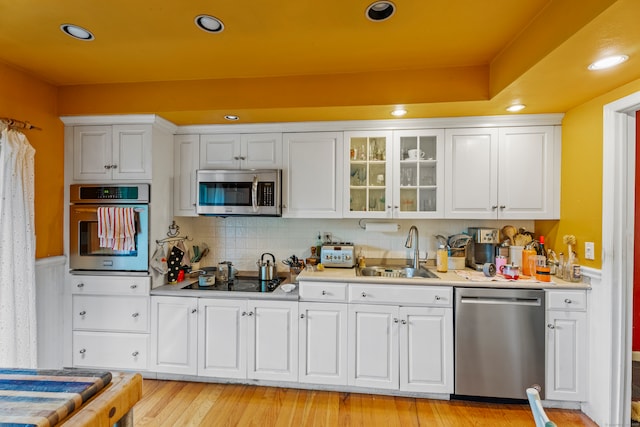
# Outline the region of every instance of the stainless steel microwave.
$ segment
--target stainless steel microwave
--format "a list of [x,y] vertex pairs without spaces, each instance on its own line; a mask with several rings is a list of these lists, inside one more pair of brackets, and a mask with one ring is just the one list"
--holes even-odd
[[196,175],[197,179],[197,195],[196,212],[200,215],[229,216],[282,216],[282,170],[198,170]]

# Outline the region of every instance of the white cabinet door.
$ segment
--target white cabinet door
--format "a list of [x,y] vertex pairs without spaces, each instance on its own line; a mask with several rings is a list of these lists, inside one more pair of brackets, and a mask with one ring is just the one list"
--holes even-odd
[[174,209],[173,211],[175,216],[197,216],[195,207],[196,203],[196,172],[199,166],[199,149],[200,137],[197,135],[176,135],[174,138]]
[[158,372],[192,375],[197,374],[197,327],[198,307],[197,298],[181,297],[151,296],[152,329],[151,362],[152,369]]
[[248,305],[248,367],[248,377],[254,379],[285,381],[298,381],[298,302],[285,301],[249,300]]
[[385,389],[399,389],[399,353],[398,320],[399,310],[397,306],[355,304],[349,306],[349,344],[348,351],[349,369],[348,373],[349,385]]
[[112,126],[77,126],[73,128],[73,178],[77,181],[87,181],[106,182],[111,179],[112,151]]
[[199,164],[201,169],[236,169],[239,167],[240,153],[240,134],[211,134],[200,136],[200,159]]
[[572,401],[586,401],[587,351],[587,315],[585,311],[568,311],[548,310],[547,315],[547,342],[546,349],[547,353],[546,374],[546,399]]
[[247,329],[247,302],[243,300],[221,299],[199,299],[198,334],[198,375],[203,376],[230,378],[247,378],[247,347],[246,343]]
[[299,340],[299,381],[306,383],[341,385],[347,385],[347,329],[348,305],[339,303],[301,303],[299,307],[300,315]]
[[152,176],[152,125],[113,125],[113,152],[112,179],[117,180],[149,180]]
[[245,134],[241,135],[241,159],[240,167],[243,169],[281,169],[282,165],[282,133],[263,133],[261,134]]
[[393,190],[396,185],[392,171],[393,154],[392,143],[392,132],[386,131],[353,131],[344,133],[346,161],[344,163],[344,170],[345,184],[343,192],[343,216],[354,218],[392,218],[399,210],[399,206],[392,206]]
[[315,133],[284,133],[283,138],[283,217],[314,218],[337,218],[342,217],[343,151],[343,135],[339,132],[319,132]]
[[453,365],[453,317],[452,308],[427,307],[400,307],[400,389],[406,391],[440,393],[454,393]]
[[200,159],[199,164],[201,169],[280,169],[282,165],[282,133],[260,133],[258,134],[209,134],[200,136]]
[[449,129],[445,131],[445,157],[447,166],[445,170],[445,179],[447,187],[445,194],[445,217],[452,218],[496,219],[498,206],[498,130],[493,128],[484,128],[480,129],[468,128],[466,129]]
[[74,180],[81,181],[107,182],[111,180],[149,180],[152,176],[152,125],[114,125],[112,126],[80,126],[74,127],[73,153]]
[[553,126],[535,126],[528,127],[500,128],[499,135],[498,211],[500,219],[548,219],[559,218],[559,152],[556,148]]
[[444,214],[445,175],[444,130],[440,129],[431,129],[427,130],[393,131],[393,181],[393,216],[399,218],[442,218]]

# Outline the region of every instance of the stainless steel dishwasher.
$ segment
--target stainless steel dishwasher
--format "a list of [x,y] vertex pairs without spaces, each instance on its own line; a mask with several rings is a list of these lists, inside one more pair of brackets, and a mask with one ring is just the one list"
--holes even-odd
[[526,399],[526,388],[537,385],[541,388],[540,396],[544,398],[545,366],[545,294],[543,290],[530,289],[455,288],[455,395],[460,396],[475,396],[499,398]]

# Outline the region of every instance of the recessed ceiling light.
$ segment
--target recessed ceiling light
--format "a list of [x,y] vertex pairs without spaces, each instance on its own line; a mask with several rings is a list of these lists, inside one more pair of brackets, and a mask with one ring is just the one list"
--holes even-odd
[[398,117],[403,116],[407,113],[407,110],[402,108],[397,108],[391,112],[391,115]]
[[588,70],[599,70],[613,67],[618,65],[628,60],[628,55],[615,55],[609,57],[603,58],[594,62],[588,66]]
[[62,24],[60,27],[63,32],[68,35],[76,39],[86,41],[90,41],[95,39],[94,35],[89,31],[81,27],[71,24]]
[[512,112],[517,112],[522,110],[527,107],[526,106],[522,104],[515,104],[506,108],[507,111]]
[[395,10],[395,6],[392,2],[388,1],[376,1],[367,7],[366,14],[367,18],[371,20],[376,22],[383,21],[389,18],[394,14]]
[[231,121],[235,121],[239,120],[239,116],[233,115],[226,115],[223,117],[227,120]]
[[204,31],[212,33],[218,33],[223,31],[224,26],[221,20],[212,16],[208,15],[200,15],[195,18],[195,23],[198,27]]

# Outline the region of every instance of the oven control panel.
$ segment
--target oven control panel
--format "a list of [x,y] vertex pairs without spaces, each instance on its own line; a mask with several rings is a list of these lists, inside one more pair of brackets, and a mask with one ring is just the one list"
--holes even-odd
[[349,268],[354,267],[356,263],[355,248],[353,244],[340,242],[330,242],[322,245],[321,250],[321,263],[326,267]]

